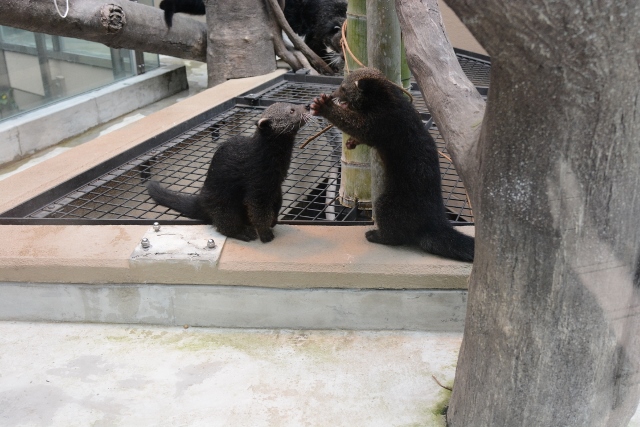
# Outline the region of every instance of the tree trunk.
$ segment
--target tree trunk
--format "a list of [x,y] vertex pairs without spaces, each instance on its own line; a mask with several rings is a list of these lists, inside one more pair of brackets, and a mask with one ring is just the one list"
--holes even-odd
[[0,24],[35,32],[82,39],[102,43],[112,48],[118,49],[122,48],[162,54],[191,60],[206,61],[206,24],[177,15],[171,30],[167,30],[164,22],[162,10],[126,0],[69,0],[69,12],[65,19],[58,14],[52,1],[34,0],[0,0]]
[[264,0],[238,0],[228,1],[206,0],[206,11],[207,25],[209,29],[207,53],[208,85],[211,87],[232,78],[240,78],[266,74],[276,69],[275,54],[269,26],[269,15]]
[[[422,83],[439,79],[444,35],[438,37],[435,0],[395,0],[405,38],[410,65],[419,82],[473,202],[476,225],[476,253],[469,294],[464,336],[447,418],[449,427],[468,426],[627,426],[640,399],[640,227],[636,224],[640,213],[640,79],[637,60],[640,55],[640,6],[635,2],[606,2],[587,7],[576,1],[476,2],[453,0],[447,1],[492,57],[490,93],[481,132],[477,113],[463,108],[468,99],[452,79],[441,81],[447,107],[458,116],[441,122],[445,102]],[[418,22],[431,37],[428,46],[414,24]]]

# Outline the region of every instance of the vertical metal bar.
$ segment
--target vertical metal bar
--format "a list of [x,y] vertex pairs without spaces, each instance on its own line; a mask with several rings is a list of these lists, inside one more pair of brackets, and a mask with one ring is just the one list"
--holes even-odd
[[[132,72],[135,72],[136,75],[144,74],[146,72],[146,68],[144,59],[144,55],[142,51],[137,51],[136,49],[131,57],[132,65]],[[138,0],[129,0],[137,3],[138,3]],[[152,3],[153,6],[153,0]]]
[[53,37],[52,35],[53,51],[57,52],[61,52],[62,50],[62,45],[61,41],[60,36],[54,35]]
[[0,86],[9,87],[11,86],[8,71],[4,49],[0,49]]
[[111,55],[112,67],[114,79],[119,79],[125,76],[126,74],[124,65],[124,61],[122,57],[120,49],[110,49]]
[[146,68],[144,60],[144,53],[141,51],[137,51],[137,50],[132,53],[134,53],[133,58],[133,62],[135,66],[135,71],[137,75],[143,74],[146,72]]
[[41,33],[34,33],[38,58],[41,74],[45,97],[50,99],[51,95],[51,89],[52,83],[51,74],[48,61],[48,58],[46,50],[45,35]]

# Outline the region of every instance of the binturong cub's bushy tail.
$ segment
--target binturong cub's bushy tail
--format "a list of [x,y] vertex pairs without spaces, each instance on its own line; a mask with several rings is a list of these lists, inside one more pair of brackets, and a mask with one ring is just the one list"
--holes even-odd
[[452,259],[469,262],[473,262],[474,256],[474,238],[461,233],[451,227],[444,227],[425,235],[419,240],[419,245],[424,251]]
[[164,188],[161,184],[156,181],[149,181],[147,187],[149,194],[156,203],[167,207],[179,212],[183,215],[190,218],[206,221],[209,219],[207,217],[203,212],[198,201],[198,196],[194,195],[183,194]]

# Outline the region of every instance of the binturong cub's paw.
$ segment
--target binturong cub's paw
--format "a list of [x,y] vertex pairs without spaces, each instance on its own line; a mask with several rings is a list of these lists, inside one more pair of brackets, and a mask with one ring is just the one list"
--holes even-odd
[[357,145],[361,144],[360,142],[352,137],[351,137],[346,141],[345,145],[347,149],[355,149]]
[[312,115],[318,116],[322,116],[323,111],[333,106],[333,99],[331,95],[323,94],[318,97],[314,98],[314,99],[310,105]]
[[265,229],[267,230],[260,231],[259,235],[261,242],[266,243],[271,242],[274,238],[274,234],[272,230],[270,229]]

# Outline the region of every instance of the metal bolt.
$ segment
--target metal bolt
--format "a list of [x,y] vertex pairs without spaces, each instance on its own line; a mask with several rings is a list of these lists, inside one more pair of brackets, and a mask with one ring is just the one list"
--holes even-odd
[[157,232],[160,230],[160,224],[158,222],[154,222],[153,225],[153,229],[156,233]]
[[149,241],[148,238],[144,238],[141,240],[141,244],[142,248],[147,249],[151,246]]
[[214,240],[213,239],[209,239],[207,242],[207,248],[214,249],[212,248],[216,248],[216,245]]

